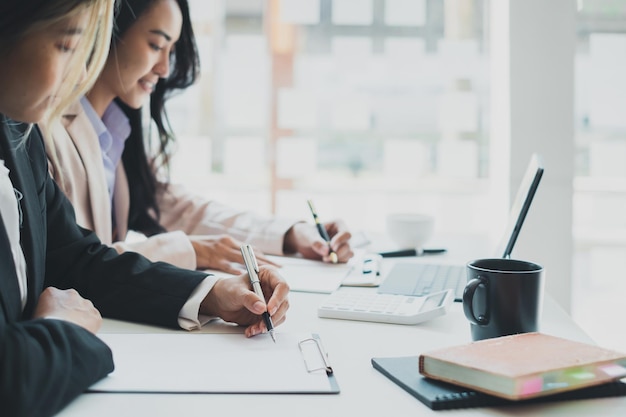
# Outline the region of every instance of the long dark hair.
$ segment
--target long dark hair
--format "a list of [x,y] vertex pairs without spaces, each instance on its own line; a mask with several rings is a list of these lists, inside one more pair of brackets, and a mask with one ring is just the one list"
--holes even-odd
[[[184,90],[195,82],[200,70],[198,53],[193,32],[187,0],[176,0],[182,14],[182,26],[181,33],[170,58],[170,73],[167,78],[159,80],[150,97],[150,117],[157,129],[159,145],[157,151],[148,153],[147,144],[151,138],[145,138],[141,109],[132,109],[118,99],[115,100],[128,117],[131,125],[131,133],[125,144],[122,161],[128,177],[130,196],[129,229],[136,230],[149,236],[165,231],[158,221],[160,213],[157,202],[158,183],[157,174],[161,169],[169,175],[170,147],[174,139],[165,108],[165,101],[177,90]],[[115,17],[112,50],[112,54],[116,44],[128,29],[156,0],[121,0]]]

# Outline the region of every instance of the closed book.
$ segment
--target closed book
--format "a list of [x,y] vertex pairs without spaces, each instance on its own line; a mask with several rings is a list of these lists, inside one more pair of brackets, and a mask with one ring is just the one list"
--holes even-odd
[[576,390],[522,400],[515,401],[493,396],[470,389],[424,377],[418,373],[418,367],[419,359],[417,355],[407,357],[380,357],[371,359],[372,366],[424,404],[433,410],[443,410],[463,408],[535,404],[549,402],[580,400],[597,398],[622,396],[626,395],[626,382],[615,381]]
[[492,395],[512,400],[526,399],[563,392],[606,383],[626,376],[626,354],[589,344],[569,340],[541,333],[526,333],[489,339],[424,353],[419,356],[419,372],[424,376],[469,388]]

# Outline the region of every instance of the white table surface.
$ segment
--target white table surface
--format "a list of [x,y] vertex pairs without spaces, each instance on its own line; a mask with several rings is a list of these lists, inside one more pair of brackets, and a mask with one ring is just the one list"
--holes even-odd
[[[106,417],[117,416],[208,416],[217,413],[234,416],[351,416],[409,416],[451,413],[461,416],[508,415],[540,415],[557,416],[626,415],[626,397],[552,403],[541,405],[513,406],[494,408],[482,408],[437,412],[431,410],[373,368],[370,362],[371,357],[403,356],[416,355],[423,351],[470,341],[469,325],[463,315],[461,303],[455,303],[449,314],[416,326],[393,325],[317,318],[316,308],[327,295],[293,292],[290,296],[291,305],[286,323],[277,328],[277,338],[283,332],[309,331],[319,333],[328,352],[341,391],[338,395],[164,394],[114,394],[92,393],[83,394],[58,415],[65,417],[74,416]],[[554,335],[589,342],[589,338],[548,295],[544,303],[541,330]],[[138,333],[171,332],[171,330],[106,319],[101,332],[119,333],[123,332]],[[220,323],[206,325],[202,332],[242,332],[240,328]]]

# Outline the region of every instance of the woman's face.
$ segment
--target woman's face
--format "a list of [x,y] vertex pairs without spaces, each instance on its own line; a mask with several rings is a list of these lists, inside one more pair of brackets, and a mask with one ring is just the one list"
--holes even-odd
[[131,108],[140,108],[151,93],[160,78],[166,78],[169,74],[169,59],[173,46],[179,40],[182,24],[182,14],[176,0],[157,0],[132,24],[113,48],[102,73],[97,82],[99,88],[104,88],[108,94],[119,98]]
[[3,63],[0,67],[0,111],[14,120],[30,123],[35,123],[42,120],[47,110],[62,96],[67,96],[67,92],[60,94],[59,88],[73,62],[72,55],[81,40],[89,15],[87,9],[83,11],[54,24],[27,34],[12,46],[10,52],[2,59]]

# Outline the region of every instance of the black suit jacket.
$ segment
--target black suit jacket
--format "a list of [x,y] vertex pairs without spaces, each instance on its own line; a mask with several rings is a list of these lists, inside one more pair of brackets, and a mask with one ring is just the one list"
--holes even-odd
[[84,297],[90,299],[105,317],[136,321],[177,328],[178,313],[193,291],[207,274],[179,269],[165,263],[152,263],[134,253],[117,254],[115,250],[101,244],[95,234],[76,225],[72,206],[48,174],[46,154],[40,134],[35,126],[24,141],[28,126],[14,122],[0,114],[0,150],[14,187],[24,195],[20,203],[23,216],[20,232],[21,242],[27,265],[28,301],[22,312],[16,272],[4,223],[0,220],[0,406],[2,416],[41,416],[54,414],[93,383],[113,370],[112,354],[106,345],[85,329],[64,321],[31,318],[43,288],[53,286],[63,289],[74,288]]

